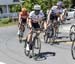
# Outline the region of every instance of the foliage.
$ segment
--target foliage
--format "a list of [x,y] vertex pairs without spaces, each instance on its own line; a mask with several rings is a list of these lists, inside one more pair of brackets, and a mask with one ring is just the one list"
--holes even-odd
[[[32,10],[33,10],[34,3],[35,4],[40,4],[43,11],[46,12],[47,9],[53,7],[51,6],[56,4],[58,0],[22,0],[23,2],[22,3],[22,7],[26,7],[29,12]],[[16,11],[20,11],[21,8],[20,5],[14,5],[10,6],[11,10],[10,9],[11,12]],[[71,0],[62,0],[67,8],[69,5],[70,3],[71,5]]]
[[2,18],[1,20],[0,18],[0,23],[5,24],[7,24],[13,21],[12,20],[11,18]]
[[11,5],[10,8],[10,12],[16,12],[20,11],[21,7],[20,5]]

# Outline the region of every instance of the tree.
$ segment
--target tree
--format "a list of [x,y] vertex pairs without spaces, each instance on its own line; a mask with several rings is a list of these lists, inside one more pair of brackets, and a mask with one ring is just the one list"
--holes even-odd
[[[22,7],[26,7],[29,12],[32,10],[33,10],[33,6],[36,4],[42,5],[41,6],[42,9],[45,13],[47,9],[50,8],[58,2],[56,1],[60,1],[58,0],[21,0],[25,2],[22,3]],[[70,3],[71,0],[60,0],[63,1],[66,7],[68,7]],[[12,8],[13,10],[18,9],[16,10],[20,10],[20,6],[13,6],[16,8]],[[75,1],[73,0],[72,1],[74,5],[74,3]]]
[[75,6],[75,0],[73,0],[71,1],[72,5],[71,7],[74,8]]

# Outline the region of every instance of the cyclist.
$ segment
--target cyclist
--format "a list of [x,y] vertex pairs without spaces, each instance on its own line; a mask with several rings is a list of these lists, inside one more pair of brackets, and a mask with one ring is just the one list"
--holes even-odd
[[18,25],[19,29],[17,34],[23,36],[23,34],[25,30],[25,25],[27,21],[28,15],[27,9],[26,8],[22,8],[20,13],[19,14],[19,21]]
[[[34,28],[36,31],[39,27],[40,29],[41,24],[40,26],[39,22],[43,22],[44,20],[44,14],[42,10],[41,11],[41,6],[37,4],[35,5],[34,6],[34,11],[31,11],[29,15],[29,22],[28,20],[29,24],[28,22],[30,29],[30,33],[28,35],[28,40],[27,38],[28,43],[26,49],[27,50],[32,50],[32,34],[33,36],[32,32],[32,28]],[[46,30],[46,22],[44,22],[44,25],[43,25]],[[40,33],[40,31],[38,31],[38,36]]]
[[[63,3],[64,2],[60,1],[56,3],[58,4],[54,6],[50,9],[47,19],[47,24],[54,23],[54,26],[57,33],[58,26],[57,28],[57,21],[59,17],[61,20],[62,21],[64,20],[63,15],[64,17],[63,12],[63,10],[62,5],[63,7]],[[63,23],[64,22],[62,22],[62,23]]]

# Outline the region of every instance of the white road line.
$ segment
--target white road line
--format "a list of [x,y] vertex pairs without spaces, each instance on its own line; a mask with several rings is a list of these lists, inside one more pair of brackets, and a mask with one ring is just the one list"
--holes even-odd
[[5,64],[7,63],[1,62],[0,63],[1,64]]

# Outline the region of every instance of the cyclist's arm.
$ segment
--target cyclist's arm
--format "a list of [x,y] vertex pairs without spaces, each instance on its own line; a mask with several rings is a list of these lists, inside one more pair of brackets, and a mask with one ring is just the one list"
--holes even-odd
[[51,10],[50,10],[47,17],[47,24],[49,24],[50,20],[50,18]]
[[31,24],[32,20],[30,17],[28,20],[28,24],[31,29],[32,27],[32,22]]
[[27,19],[26,23],[28,24],[29,18],[29,13],[27,11],[27,18],[25,19]]
[[22,19],[21,18],[21,12],[19,15],[19,23],[21,24]]
[[32,22],[31,24],[33,16],[33,12],[34,11],[30,12],[28,19],[28,24],[31,29],[32,27]]

